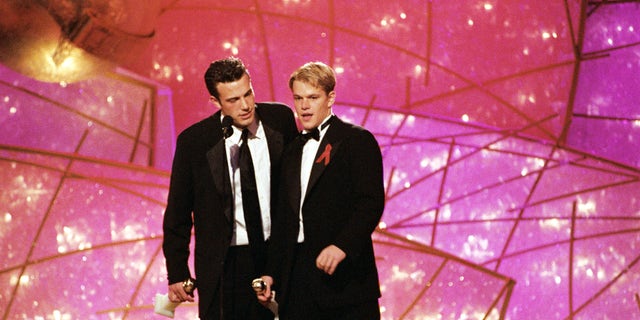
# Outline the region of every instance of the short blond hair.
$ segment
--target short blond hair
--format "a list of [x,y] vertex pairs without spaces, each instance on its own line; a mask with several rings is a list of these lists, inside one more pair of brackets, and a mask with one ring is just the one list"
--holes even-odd
[[293,85],[294,81],[299,81],[307,83],[315,87],[320,88],[326,92],[327,94],[335,90],[336,80],[334,69],[321,62],[308,62],[300,67],[291,74],[289,81],[289,88],[293,90]]

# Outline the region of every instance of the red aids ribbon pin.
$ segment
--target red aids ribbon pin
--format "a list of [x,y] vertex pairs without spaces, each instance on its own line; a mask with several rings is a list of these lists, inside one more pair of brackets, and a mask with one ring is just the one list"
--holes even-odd
[[327,144],[324,150],[321,155],[317,158],[316,163],[321,163],[324,159],[324,165],[326,166],[329,164],[330,160],[330,158],[331,144]]

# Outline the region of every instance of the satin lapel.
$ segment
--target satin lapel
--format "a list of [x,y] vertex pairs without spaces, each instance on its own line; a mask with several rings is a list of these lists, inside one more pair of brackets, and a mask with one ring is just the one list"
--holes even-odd
[[300,138],[296,138],[292,143],[292,150],[291,163],[283,163],[283,169],[286,173],[285,177],[288,177],[285,179],[291,179],[287,186],[290,186],[290,190],[288,190],[289,202],[291,206],[292,212],[299,213],[300,211],[301,193],[300,176],[300,172],[303,146],[301,142]]
[[213,178],[214,185],[218,193],[222,195],[224,209],[224,213],[229,222],[233,219],[232,210],[233,212],[233,206],[231,202],[232,197],[230,180],[228,170],[228,165],[226,156],[225,141],[224,139],[219,139],[215,146],[208,151],[206,155]]
[[270,128],[266,123],[262,122],[262,124],[267,140],[269,152],[270,159],[272,166],[279,164],[281,155],[284,147],[284,139],[282,134]]
[[310,191],[323,173],[334,157],[340,146],[342,141],[341,132],[342,125],[336,121],[330,125],[324,137],[321,142],[317,152],[315,158],[310,175],[306,194],[308,195]]

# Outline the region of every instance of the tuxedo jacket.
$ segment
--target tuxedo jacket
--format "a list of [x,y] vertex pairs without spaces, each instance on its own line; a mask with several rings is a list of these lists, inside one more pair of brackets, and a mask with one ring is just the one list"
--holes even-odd
[[[272,222],[272,233],[266,272],[274,278],[274,289],[281,308],[287,308],[289,281],[300,281],[289,277],[295,259],[306,259],[305,266],[311,294],[320,306],[340,306],[380,298],[379,283],[371,235],[378,224],[383,212],[385,195],[384,191],[382,158],[379,146],[373,135],[363,128],[346,123],[333,116],[316,154],[302,208],[304,227],[304,252],[295,253],[299,226],[301,153],[303,145],[299,136],[290,144],[283,156],[281,181],[277,214]],[[332,244],[346,252],[346,257],[338,266],[331,277],[315,267],[315,260],[321,250]]]
[[[191,237],[193,228],[195,237],[194,263],[200,315],[204,316],[215,295],[219,293],[218,286],[222,274],[226,255],[233,233],[233,199],[221,122],[221,112],[219,111],[211,116],[189,127],[178,136],[171,174],[167,205],[163,222],[163,252],[165,257],[169,284],[183,281],[191,276],[188,264]],[[273,103],[257,103],[256,111],[266,135],[271,164],[272,205],[274,203],[278,182],[281,155],[285,147],[297,134],[297,130],[292,110],[285,105]]]

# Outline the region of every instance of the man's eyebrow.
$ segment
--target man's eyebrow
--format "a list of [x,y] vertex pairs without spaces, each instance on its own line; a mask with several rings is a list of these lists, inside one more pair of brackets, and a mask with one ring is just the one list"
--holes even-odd
[[244,93],[242,95],[229,97],[230,98],[225,99],[225,101],[231,101],[240,99],[240,97],[245,97],[249,95],[253,92],[253,89],[251,88]]

